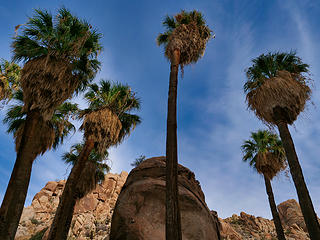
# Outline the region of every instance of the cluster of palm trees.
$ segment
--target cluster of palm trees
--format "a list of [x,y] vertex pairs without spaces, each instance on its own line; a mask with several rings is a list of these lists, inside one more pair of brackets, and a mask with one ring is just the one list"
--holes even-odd
[[[94,188],[99,181],[103,180],[104,174],[110,167],[104,162],[108,155],[108,147],[119,144],[140,122],[139,116],[131,113],[132,110],[138,110],[140,106],[139,100],[129,86],[118,83],[114,84],[103,80],[98,84],[91,83],[100,67],[100,63],[97,58],[102,48],[100,41],[101,35],[89,23],[74,16],[66,8],[60,8],[55,18],[46,10],[37,10],[23,27],[22,34],[16,36],[12,44],[13,60],[24,63],[21,71],[17,63],[3,62],[0,66],[0,100],[5,101],[13,100],[15,104],[8,109],[4,122],[8,124],[8,132],[14,133],[17,155],[15,165],[0,210],[0,238],[5,240],[14,238],[23,208],[30,179],[32,164],[37,156],[60,145],[69,134],[76,131],[71,119],[77,118],[82,122],[83,142],[72,146],[70,152],[63,155],[63,159],[73,166],[67,181],[49,233],[49,240],[67,239],[75,203]],[[247,71],[248,80],[244,85],[248,106],[269,127],[278,126],[282,143],[276,134],[266,130],[251,134],[251,138],[242,145],[244,161],[249,161],[251,166],[264,176],[268,196],[279,239],[285,239],[272,191],[271,180],[288,165],[296,188],[302,211],[311,239],[320,239],[320,227],[303,176],[288,127],[294,122],[310,97],[311,91],[307,84],[308,65],[304,64],[294,52],[288,53],[272,53],[264,54],[253,60],[253,64]],[[186,65],[197,62],[204,54],[207,42],[214,36],[200,12],[195,11],[182,11],[173,17],[167,16],[163,22],[166,31],[158,36],[157,43],[165,47],[165,55],[171,63],[169,85],[166,150],[166,240],[182,240],[181,221],[178,197],[177,114],[177,95],[178,73]],[[84,97],[88,103],[88,109],[81,110],[70,100],[74,95],[85,91]],[[137,164],[145,159],[140,158]]]
[[[264,176],[269,202],[276,227],[276,231],[279,239],[285,239],[275,202],[270,181],[281,171],[285,169],[288,163],[293,180],[296,188],[299,201],[309,234],[312,240],[320,239],[320,227],[302,172],[288,126],[293,123],[304,109],[306,101],[310,99],[311,90],[308,85],[309,66],[303,62],[294,52],[285,53],[279,52],[273,53],[269,52],[253,59],[253,65],[247,69],[247,81],[244,85],[248,107],[253,110],[257,117],[271,128],[275,126],[278,128],[282,142],[278,139],[277,135],[270,132],[261,130],[251,135],[252,139],[245,142],[241,147],[244,153],[243,160],[246,161],[250,160],[250,165],[254,167],[258,172]],[[159,45],[165,45],[165,55],[171,63],[169,87],[167,124],[166,165],[166,239],[175,240],[182,240],[180,213],[178,197],[178,180],[177,166],[178,162],[177,151],[177,121],[176,114],[178,73],[179,65],[183,71],[184,65],[196,62],[204,53],[206,44],[212,36],[212,32],[205,22],[201,13],[194,11],[188,12],[182,11],[174,17],[167,16],[163,23],[166,29],[165,33],[159,35],[157,39]]]
[[308,80],[309,66],[298,57],[295,52],[283,53],[278,52],[274,53],[269,52],[253,59],[253,65],[247,69],[247,81],[244,86],[248,106],[257,116],[261,120],[271,128],[277,127],[280,134],[281,142],[276,134],[266,130],[260,130],[251,134],[251,139],[244,142],[242,149],[244,154],[243,160],[248,162],[256,171],[264,176],[266,188],[278,238],[279,239],[285,240],[285,237],[275,202],[270,181],[281,171],[285,169],[288,164],[297,193],[300,205],[309,235],[312,240],[320,239],[320,227],[304,178],[303,174],[288,127],[296,120],[298,116],[305,108],[306,101],[310,99],[311,90],[308,85]]
[[[71,223],[75,203],[96,187],[96,184],[103,180],[105,173],[111,169],[106,163],[109,147],[120,144],[140,122],[140,117],[131,111],[140,109],[140,102],[138,98],[129,86],[119,83],[112,83],[101,79],[100,84],[91,83],[100,68],[100,63],[97,58],[102,48],[100,41],[101,35],[87,22],[74,16],[66,8],[60,8],[56,17],[44,10],[36,10],[34,14],[23,27],[22,34],[15,37],[12,44],[13,56],[13,62],[3,61],[0,66],[0,100],[4,103],[13,102],[6,112],[4,123],[8,124],[8,132],[14,134],[17,156],[13,171],[0,210],[0,240],[14,239],[22,212],[30,179],[33,162],[37,156],[62,144],[67,136],[76,131],[72,119],[82,121],[80,130],[84,132],[83,137],[83,142],[72,146],[70,152],[63,154],[63,160],[73,165],[62,195],[47,239],[56,240],[66,239]],[[73,96],[84,91],[84,97],[88,104],[87,109],[79,109],[78,105],[69,101]],[[22,69],[14,62],[24,62]]]

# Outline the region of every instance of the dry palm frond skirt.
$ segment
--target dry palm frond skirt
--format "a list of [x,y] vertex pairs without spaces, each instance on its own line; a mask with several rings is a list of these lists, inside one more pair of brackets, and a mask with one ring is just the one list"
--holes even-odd
[[29,111],[35,109],[39,110],[44,120],[50,120],[55,109],[67,99],[69,99],[79,84],[77,78],[72,74],[72,70],[69,62],[54,60],[53,57],[42,57],[28,61],[23,67],[21,77],[21,84],[24,95],[24,106],[23,111]]
[[275,107],[279,107],[285,111],[287,118],[286,120],[288,124],[292,124],[296,120],[299,113],[304,110],[306,101],[310,99],[311,90],[304,82],[298,80],[299,75],[296,76],[286,71],[278,71],[277,76],[269,79],[266,78],[263,84],[258,88],[248,93],[246,97],[249,109],[253,110],[259,119],[268,124],[275,125],[277,124],[274,118],[274,113],[273,111]]
[[96,164],[93,162],[89,160],[86,162],[86,166],[83,169],[80,176],[76,186],[77,197],[80,198],[84,197],[87,194],[94,190],[98,182],[97,178],[96,177]]
[[86,140],[93,140],[95,143],[97,152],[101,154],[109,147],[113,145],[117,144],[119,135],[122,125],[117,115],[113,114],[108,108],[104,108],[99,110],[94,111],[85,115],[84,121],[81,127],[84,131],[84,136]]
[[[171,61],[173,58],[173,54],[174,50],[180,50],[180,64],[182,67],[185,65],[196,62],[200,57],[202,57],[205,51],[206,45],[210,38],[210,30],[206,29],[208,27],[204,26],[199,27],[195,22],[192,22],[187,25],[183,24],[177,27],[172,33],[169,38],[168,44],[166,48],[165,54]],[[208,36],[204,34],[205,30],[207,33],[209,30]],[[204,29],[198,29],[202,27]]]
[[[51,148],[55,140],[55,132],[53,127],[50,121],[43,121],[41,118],[38,123],[37,127],[34,133],[33,132],[32,145],[33,149],[32,150],[38,155],[42,154]],[[24,129],[25,124],[22,124],[18,130],[14,133],[16,148],[16,153],[19,150],[22,136]]]
[[270,152],[262,154],[258,154],[256,162],[255,167],[258,173],[265,175],[269,180],[272,180],[274,176],[275,176],[281,171],[286,169],[287,165],[285,158],[280,158],[275,154]]

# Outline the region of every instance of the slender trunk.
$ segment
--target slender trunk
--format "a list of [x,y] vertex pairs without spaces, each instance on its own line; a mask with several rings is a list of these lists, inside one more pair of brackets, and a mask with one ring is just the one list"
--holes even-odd
[[27,193],[30,180],[33,161],[37,157],[38,153],[34,152],[33,141],[34,135],[40,115],[38,112],[33,111],[28,113],[26,120],[25,125],[21,139],[20,146],[18,150],[16,160],[5,195],[1,206],[0,213],[0,240],[13,240],[15,236],[23,209]]
[[301,167],[299,163],[292,138],[287,125],[284,121],[279,121],[277,125],[279,130],[281,139],[285,150],[292,177],[294,182],[298,197],[301,209],[311,240],[320,240],[320,228],[314,208],[304,178]]
[[178,200],[178,171],[177,142],[177,95],[178,73],[180,57],[180,50],[174,50],[174,57],[171,61],[171,66],[169,86],[168,103],[167,128],[166,151],[166,240],[182,240],[181,225],[180,212]]
[[49,235],[47,240],[63,240],[67,239],[67,237],[70,227],[73,215],[74,208],[77,200],[79,198],[79,194],[76,189],[77,183],[81,174],[81,173],[85,166],[89,156],[94,147],[94,142],[91,140],[87,140],[84,147],[80,154],[79,158],[72,169],[70,173],[64,188],[55,216],[53,222],[51,226]]
[[264,176],[266,191],[268,196],[270,207],[272,213],[273,219],[275,225],[277,236],[279,240],[286,240],[283,229],[280,219],[279,214],[277,210],[276,204],[274,198],[273,192],[270,180],[265,176]]

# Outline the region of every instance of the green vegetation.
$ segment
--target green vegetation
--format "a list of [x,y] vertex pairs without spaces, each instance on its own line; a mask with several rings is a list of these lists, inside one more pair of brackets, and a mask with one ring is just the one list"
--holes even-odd
[[84,131],[84,143],[73,146],[70,153],[66,153],[63,158],[66,162],[74,164],[66,183],[49,235],[48,239],[53,240],[66,239],[71,223],[73,211],[77,200],[81,198],[94,189],[97,183],[103,179],[105,170],[109,170],[109,166],[102,162],[108,155],[107,149],[111,146],[120,144],[126,136],[128,136],[140,122],[140,116],[131,113],[131,111],[140,109],[140,101],[131,90],[129,86],[117,83],[113,84],[107,81],[101,81],[99,85],[95,84],[90,85],[89,89],[85,96],[90,106],[87,109],[80,111],[79,117],[83,122],[80,129]]
[[310,235],[311,239],[320,239],[320,227],[302,171],[291,135],[287,125],[292,125],[300,113],[304,110],[306,102],[310,99],[311,90],[309,89],[307,78],[305,74],[309,74],[309,66],[298,57],[295,52],[283,53],[273,53],[263,54],[253,60],[253,64],[247,71],[247,75],[248,81],[244,84],[244,89],[248,106],[263,122],[271,126],[275,126],[278,128],[285,152],[292,177],[297,193],[300,205],[308,231]]
[[130,164],[132,167],[138,167],[145,159],[146,161],[146,156],[145,155],[141,155],[137,158],[136,158],[134,162]]
[[284,149],[281,142],[276,134],[266,130],[260,130],[256,132],[252,132],[250,140],[246,140],[241,147],[244,154],[243,159],[245,162],[249,161],[250,166],[254,169],[260,174],[264,176],[265,184],[271,210],[277,234],[279,240],[285,240],[285,237],[283,229],[277,209],[271,184],[271,181],[279,172],[284,170],[287,166]]
[[[14,239],[25,202],[34,160],[40,155],[52,149],[56,149],[67,141],[67,137],[79,130],[83,132],[83,142],[74,145],[61,158],[72,166],[49,233],[48,240],[66,240],[70,226],[75,224],[72,219],[75,204],[104,180],[105,173],[110,172],[110,166],[106,163],[109,149],[122,143],[141,122],[141,117],[134,113],[140,109],[140,100],[129,85],[102,80],[98,84],[93,81],[101,66],[98,56],[102,50],[100,33],[88,22],[75,16],[67,8],[61,7],[54,16],[47,10],[36,9],[26,24],[22,24],[11,45],[14,61],[0,60],[0,105],[12,104],[4,108],[6,112],[3,121],[8,127],[6,132],[13,134],[17,153],[15,163],[0,210],[0,239],[9,240]],[[288,166],[296,189],[303,216],[311,239],[320,239],[320,228],[288,126],[293,124],[311,97],[309,65],[303,62],[294,51],[289,52],[270,52],[263,54],[252,60],[252,64],[246,71],[247,80],[243,87],[248,107],[268,127],[278,129],[280,137],[271,131],[263,130],[252,132],[250,138],[242,144],[243,158],[254,170],[263,176],[278,239],[286,240],[275,203],[271,182],[274,177]],[[165,29],[157,38],[157,44],[164,47],[164,55],[170,62],[170,70],[166,138],[166,240],[182,240],[180,211],[178,197],[177,108],[177,96],[179,67],[182,72],[185,66],[196,62],[204,55],[208,41],[214,37],[212,30],[208,27],[201,12],[194,10],[189,12],[183,10],[173,17],[167,15],[162,23]],[[87,104],[87,109],[79,109],[79,105],[70,101],[74,96],[83,97]],[[41,240],[48,227],[31,236],[30,240]],[[130,166],[137,167],[147,158],[141,154]],[[43,224],[33,217],[30,222],[35,225]],[[239,225],[241,220],[234,218],[230,223]],[[77,129],[74,120],[81,121],[81,127]],[[88,237],[93,238],[95,232],[88,232]],[[108,224],[112,219],[105,219]],[[101,224],[100,228],[106,227]]]

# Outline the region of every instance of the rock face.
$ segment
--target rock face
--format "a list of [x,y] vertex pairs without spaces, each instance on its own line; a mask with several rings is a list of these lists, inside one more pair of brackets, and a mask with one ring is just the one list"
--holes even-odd
[[290,199],[278,205],[278,209],[280,217],[281,222],[285,225],[291,227],[295,224],[299,227],[303,229],[304,231],[308,231],[307,230],[302,213],[299,205],[296,200],[292,199]]
[[[95,190],[79,201],[76,205],[68,237],[68,239],[91,239],[104,240],[109,233],[110,229],[111,219],[114,207],[122,187],[128,175],[127,171],[120,174],[121,175],[109,173],[105,176],[105,181],[101,184],[99,184]],[[16,236],[15,240],[25,240],[30,239],[30,237],[42,231],[45,232],[52,222],[57,207],[59,203],[59,197],[61,196],[65,183],[64,179],[58,182],[48,182],[42,190],[34,196],[31,206],[24,209]]]
[[[274,224],[272,220],[264,219],[266,218],[257,217],[241,212],[239,217],[235,213],[232,217],[224,219],[219,219],[221,224],[221,235],[222,239],[231,240],[253,239],[256,240],[270,240],[277,239],[277,237]],[[287,240],[306,240],[310,239],[306,229],[302,214],[299,205],[295,200],[291,199],[282,203],[278,205],[278,209],[286,237]]]
[[[158,157],[147,159],[134,169],[130,173],[118,199],[113,216],[110,236],[110,240],[165,240],[165,157]],[[218,225],[208,208],[205,202],[205,198],[198,181],[195,178],[194,173],[180,164],[178,168],[179,196],[179,202],[181,214],[182,234],[183,240],[197,240],[201,239],[210,240],[218,240]]]
[[[131,240],[139,239],[158,240],[164,239],[165,209],[165,169],[164,156],[147,160],[132,171],[127,179],[128,173],[114,174],[110,173],[105,176],[105,181],[92,192],[82,199],[76,204],[68,240],[108,240],[111,226],[111,219],[117,201],[117,207],[113,217],[112,232],[112,240],[124,239]],[[180,205],[182,216],[183,240],[195,239],[199,240],[244,240],[273,240],[277,238],[273,221],[241,212],[239,216],[235,214],[225,219],[219,219],[215,211],[210,212],[206,205],[204,195],[198,182],[190,170],[180,165],[179,170],[179,183]],[[15,240],[29,240],[34,234],[38,236],[37,240],[44,234],[44,240],[52,221],[66,181],[62,180],[57,182],[48,182],[42,190],[34,196],[31,206],[24,209]],[[299,205],[295,200],[289,200],[278,205],[279,212],[287,240],[305,240],[309,239]],[[220,239],[217,237],[218,229],[220,229]]]

